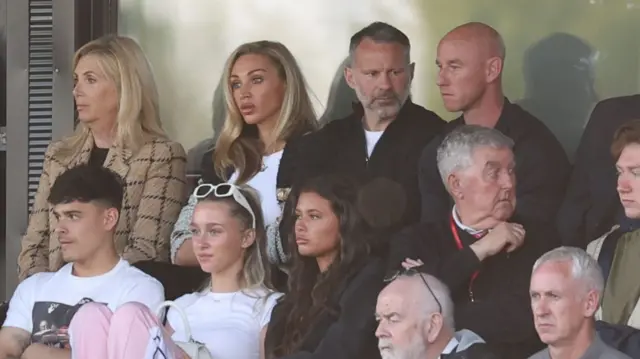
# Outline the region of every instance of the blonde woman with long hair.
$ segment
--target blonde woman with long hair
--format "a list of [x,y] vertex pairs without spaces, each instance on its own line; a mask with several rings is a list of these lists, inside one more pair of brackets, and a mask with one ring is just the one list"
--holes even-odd
[[[286,255],[279,239],[279,222],[284,202],[292,185],[296,159],[296,140],[317,128],[317,121],[301,70],[291,52],[281,43],[269,41],[258,41],[241,45],[231,54],[226,63],[223,76],[226,108],[226,118],[214,150],[205,154],[202,167],[202,180],[206,183],[230,182],[250,185],[259,192],[268,236],[267,255],[271,264],[280,264],[286,261]],[[184,209],[172,235],[172,262],[186,266],[196,265],[188,227],[193,210],[193,197]]]
[[168,139],[159,119],[158,94],[150,66],[140,46],[130,38],[118,36],[106,36],[90,42],[79,49],[74,56],[74,96],[79,122],[74,134],[50,144],[46,152],[43,171],[31,213],[26,234],[22,239],[22,250],[19,257],[20,278],[23,279],[37,272],[59,270],[64,264],[61,252],[76,250],[74,242],[81,241],[71,228],[63,232],[52,230],[55,219],[48,202],[49,191],[56,178],[67,169],[83,164],[107,167],[122,177],[125,190],[115,241],[118,254],[131,263],[143,260],[169,261],[169,237],[185,197],[185,176],[186,156],[182,146]]
[[[219,359],[258,359],[263,357],[263,343],[272,310],[281,294],[274,291],[270,283],[269,268],[265,259],[265,231],[258,197],[254,190],[247,186],[237,186],[227,183],[217,185],[203,184],[197,187],[193,194],[197,201],[189,228],[191,232],[195,255],[200,268],[209,278],[203,289],[180,297],[174,302],[184,314],[189,325],[191,338],[205,345],[213,357]],[[170,308],[166,313],[166,322],[164,326],[150,309],[139,303],[128,303],[111,312],[108,307],[100,304],[84,305],[74,317],[70,326],[72,351],[80,358],[157,358],[149,354],[162,352],[165,358],[189,358],[175,345],[175,341],[186,342],[190,339],[179,311]]]

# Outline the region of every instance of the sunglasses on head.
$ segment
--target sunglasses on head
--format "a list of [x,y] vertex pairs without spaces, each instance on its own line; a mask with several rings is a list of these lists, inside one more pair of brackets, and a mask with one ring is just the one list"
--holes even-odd
[[252,218],[252,229],[255,229],[256,225],[256,220],[255,215],[247,199],[241,191],[239,187],[229,183],[223,183],[216,185],[205,183],[197,186],[193,193],[194,197],[199,200],[209,197],[212,194],[218,198],[232,197],[237,203],[249,212]]
[[404,269],[399,271],[388,277],[383,280],[386,282],[391,282],[402,276],[412,277],[415,276],[419,276],[429,292],[433,297],[438,307],[438,313],[442,313],[442,307],[440,302],[431,288],[427,281],[424,277],[421,272],[414,268]]

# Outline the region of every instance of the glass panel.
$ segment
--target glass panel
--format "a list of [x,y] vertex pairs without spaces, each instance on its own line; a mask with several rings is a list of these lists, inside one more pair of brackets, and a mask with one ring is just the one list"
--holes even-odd
[[[565,145],[570,154],[574,151],[589,112],[598,99],[636,93],[640,84],[638,31],[640,27],[640,0],[484,0],[393,0],[225,0],[120,0],[119,33],[133,36],[141,42],[155,68],[161,93],[163,121],[170,134],[189,148],[205,138],[213,130],[211,124],[213,96],[225,59],[234,48],[244,42],[262,39],[277,40],[287,45],[300,62],[316,100],[319,114],[323,115],[332,86],[341,75],[340,64],[346,57],[350,35],[372,21],[381,20],[397,26],[411,38],[412,58],[417,65],[412,95],[415,101],[435,111],[445,119],[453,119],[457,114],[447,113],[443,107],[435,84],[436,68],[434,64],[435,50],[439,40],[449,29],[469,21],[481,21],[493,26],[503,35],[507,48],[507,58],[503,78],[505,92],[512,101],[517,101],[547,123]],[[337,101],[338,106],[348,105],[348,101]],[[339,107],[337,113],[349,111]]]

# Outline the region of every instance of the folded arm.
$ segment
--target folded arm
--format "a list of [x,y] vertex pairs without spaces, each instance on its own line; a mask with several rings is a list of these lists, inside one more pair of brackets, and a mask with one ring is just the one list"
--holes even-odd
[[529,225],[530,229],[523,245],[507,259],[509,275],[490,300],[471,302],[456,308],[456,325],[469,329],[475,332],[488,342],[515,343],[521,343],[537,336],[534,325],[529,294],[530,275],[535,261],[550,248],[549,244],[557,238],[555,231],[547,230],[537,230]]

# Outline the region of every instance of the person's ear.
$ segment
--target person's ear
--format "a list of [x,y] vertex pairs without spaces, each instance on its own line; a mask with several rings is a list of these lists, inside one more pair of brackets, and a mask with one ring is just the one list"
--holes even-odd
[[119,218],[119,211],[115,208],[109,208],[105,210],[104,215],[104,219],[103,221],[105,230],[110,231],[114,230],[117,225]]
[[598,293],[594,290],[590,290],[587,294],[584,301],[584,317],[593,317],[599,308],[600,304],[600,297]]
[[456,199],[463,199],[463,193],[460,176],[454,173],[451,173],[447,178],[446,182],[446,186],[449,190],[451,196]]
[[350,88],[355,89],[356,84],[353,76],[353,69],[352,69],[350,64],[344,67],[344,75],[345,81]]
[[241,247],[245,249],[250,247],[255,241],[256,235],[256,231],[253,229],[248,229],[244,231],[242,238]]
[[497,57],[494,57],[487,60],[486,75],[487,83],[493,82],[500,77],[503,69],[503,62],[501,58]]
[[439,335],[442,330],[444,323],[443,317],[441,313],[433,313],[428,320],[427,331],[426,336],[428,343],[432,343],[436,341]]

